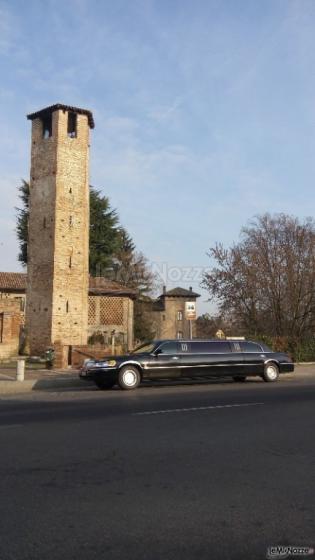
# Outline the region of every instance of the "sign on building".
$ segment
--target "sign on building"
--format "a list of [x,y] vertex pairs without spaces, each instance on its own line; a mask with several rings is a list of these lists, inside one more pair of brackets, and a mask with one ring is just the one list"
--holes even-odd
[[222,339],[225,338],[225,334],[224,334],[223,330],[219,329],[216,333],[216,335],[215,333],[216,338]]
[[196,303],[194,302],[185,302],[185,318],[188,320],[195,320],[196,318]]

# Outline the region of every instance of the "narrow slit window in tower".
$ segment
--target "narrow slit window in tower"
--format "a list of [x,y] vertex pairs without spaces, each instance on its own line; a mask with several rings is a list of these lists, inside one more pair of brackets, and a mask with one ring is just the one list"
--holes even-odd
[[73,138],[75,138],[77,135],[77,114],[72,112],[68,112],[68,124],[67,129],[68,137]]
[[69,310],[69,302],[67,299],[66,306],[66,311],[68,314]]
[[42,118],[43,134],[43,138],[48,138],[52,136],[52,113],[46,115]]
[[69,267],[71,270],[72,266],[72,258],[70,255],[69,260]]

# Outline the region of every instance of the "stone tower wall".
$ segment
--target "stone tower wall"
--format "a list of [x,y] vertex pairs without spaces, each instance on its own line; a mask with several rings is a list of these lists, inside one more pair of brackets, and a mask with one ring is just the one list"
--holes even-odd
[[43,126],[41,118],[35,118],[32,122],[32,142],[31,165],[28,275],[26,323],[31,353],[40,353],[59,340],[66,344],[87,344],[88,306],[88,263],[89,227],[89,130],[88,119],[86,115],[77,114],[77,135],[74,139],[67,136],[68,111],[57,110],[52,113],[52,137],[43,138]]
[[[166,339],[170,338],[171,339],[177,338],[178,333],[181,332],[183,338],[189,338],[190,334],[190,329],[189,322],[185,317],[185,301],[195,301],[195,298],[191,297],[187,298],[181,297],[173,297],[167,296],[164,300],[165,309],[158,312],[153,312],[153,319],[155,323],[156,331],[156,338]],[[194,337],[195,335],[196,328],[195,325],[195,320],[192,323],[192,331]],[[182,312],[182,319],[178,320],[178,312]]]

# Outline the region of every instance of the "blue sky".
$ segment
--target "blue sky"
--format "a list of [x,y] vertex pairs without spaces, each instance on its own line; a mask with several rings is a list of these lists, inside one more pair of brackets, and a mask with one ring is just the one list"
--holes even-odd
[[[16,188],[22,178],[29,178],[30,126],[25,114],[57,102],[89,108],[93,111],[96,124],[91,141],[91,183],[107,194],[139,248],[161,273],[169,288],[179,284],[199,291],[200,269],[210,265],[206,252],[217,240],[229,245],[238,239],[240,229],[253,215],[267,211],[293,214],[302,218],[313,214],[315,163],[315,2],[311,0],[123,0],[52,0],[0,1],[0,254],[1,270],[18,271],[14,210],[17,203]],[[211,309],[205,292],[201,291],[199,310],[205,312]]]

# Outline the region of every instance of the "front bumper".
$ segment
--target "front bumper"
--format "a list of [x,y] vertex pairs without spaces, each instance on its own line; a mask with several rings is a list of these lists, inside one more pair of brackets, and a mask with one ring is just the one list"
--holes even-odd
[[80,379],[87,380],[88,380],[92,379],[91,372],[92,371],[86,370],[80,370],[79,375]]
[[115,379],[118,374],[118,368],[116,367],[107,367],[105,368],[95,368],[88,370],[88,374],[90,379],[104,379],[110,377]]
[[294,372],[294,363],[280,363],[279,366],[279,372],[282,373],[289,373]]

